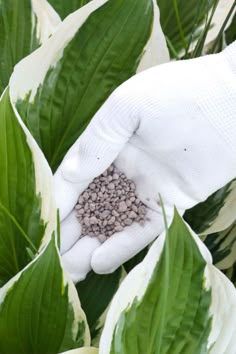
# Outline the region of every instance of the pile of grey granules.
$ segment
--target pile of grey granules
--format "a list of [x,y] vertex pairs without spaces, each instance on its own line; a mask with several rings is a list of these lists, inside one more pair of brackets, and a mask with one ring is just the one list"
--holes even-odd
[[82,232],[81,236],[86,236],[97,237],[102,243],[104,241],[116,232],[120,232],[126,227],[130,225],[134,222],[144,225],[146,219],[147,208],[138,198],[135,194],[135,184],[130,180],[113,165],[111,165],[104,173],[94,179],[85,191],[81,194],[75,207],[78,217],[78,219],[82,226]]

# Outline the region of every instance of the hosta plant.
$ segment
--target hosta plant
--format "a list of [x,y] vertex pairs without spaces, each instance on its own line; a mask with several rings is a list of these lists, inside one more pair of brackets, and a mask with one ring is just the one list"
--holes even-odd
[[[235,264],[236,260],[235,201],[235,180],[180,217],[177,210],[172,222],[153,244],[111,274],[101,275],[90,272],[85,280],[74,284],[63,267],[60,256],[60,226],[53,185],[53,174],[60,164],[68,150],[86,128],[93,116],[113,91],[122,83],[138,72],[170,60],[168,46],[173,57],[194,57],[203,53],[206,25],[217,6],[217,1],[203,1],[107,0],[84,1],[80,0],[0,0],[0,171],[0,353],[39,354],[47,353],[96,354],[141,354],[188,353],[235,354],[236,316]],[[226,44],[235,39],[235,16],[232,21],[226,32],[221,29]],[[166,39],[160,25],[160,19]]]

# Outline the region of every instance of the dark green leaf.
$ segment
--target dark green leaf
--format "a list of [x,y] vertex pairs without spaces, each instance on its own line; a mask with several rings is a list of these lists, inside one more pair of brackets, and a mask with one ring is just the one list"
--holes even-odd
[[121,267],[113,273],[105,275],[100,275],[93,272],[90,272],[84,281],[82,281],[76,284],[77,291],[81,302],[81,305],[86,314],[88,323],[90,328],[92,338],[97,335],[97,326],[99,318],[106,309],[110,303],[114,294],[117,291],[121,277]]
[[49,2],[54,8],[58,13],[60,15],[61,19],[63,19],[71,13],[75,11],[86,4],[92,0],[48,0]]

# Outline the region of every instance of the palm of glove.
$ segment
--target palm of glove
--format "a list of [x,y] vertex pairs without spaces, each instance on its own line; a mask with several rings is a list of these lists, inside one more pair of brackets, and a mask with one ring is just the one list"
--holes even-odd
[[[225,53],[188,61],[168,64],[153,68],[137,75],[119,87],[110,97],[98,112],[84,133],[67,154],[55,177],[57,201],[63,219],[61,227],[63,260],[74,281],[82,280],[92,267],[97,273],[109,273],[137,253],[154,239],[163,229],[163,220],[158,195],[162,196],[169,221],[171,220],[174,204],[182,214],[187,209],[206,199],[209,195],[235,177],[236,166],[235,151],[236,145],[233,138],[236,133],[236,125],[232,119],[235,113],[236,79],[232,80],[232,69]],[[148,220],[143,227],[136,223],[115,234],[102,245],[96,238],[85,237],[80,239],[81,227],[72,209],[81,193],[94,178],[106,170],[112,162],[130,179],[134,181],[138,197],[148,206]]]

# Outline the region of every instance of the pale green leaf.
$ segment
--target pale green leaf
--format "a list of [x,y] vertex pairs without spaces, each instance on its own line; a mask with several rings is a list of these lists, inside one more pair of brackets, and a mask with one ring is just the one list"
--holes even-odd
[[[163,233],[152,246],[144,261],[130,272],[115,295],[108,313],[100,344],[100,354],[142,354],[173,354],[188,353],[235,354],[233,340],[236,334],[236,290],[226,277],[211,264],[211,256],[207,249],[197,236],[192,233],[177,213],[176,214],[167,234]],[[227,304],[224,302],[227,295]]]
[[67,151],[84,130],[91,119],[102,104],[116,87],[136,73],[136,72],[169,59],[168,53],[163,34],[160,29],[158,8],[152,0],[94,0],[71,15],[67,17],[57,31],[42,47],[18,64],[10,81],[10,92],[11,98],[22,118],[43,151],[51,167],[55,171]]
[[37,354],[41,353],[48,354],[55,354],[61,351],[85,346],[90,344],[90,340],[86,318],[80,306],[80,302],[73,284],[64,273],[60,261],[60,257],[55,242],[54,236],[42,253],[31,263],[6,284],[0,291],[0,352],[3,354]]
[[73,350],[67,351],[63,353],[60,354],[98,354],[98,348],[87,347],[85,348],[81,348]]
[[6,90],[0,101],[0,168],[1,172],[0,185],[0,285],[2,285],[22,269],[23,269],[32,258],[27,250],[28,248],[35,254],[49,239],[56,226],[56,210],[53,191],[52,173],[42,153],[28,131],[12,108],[9,98],[9,91]]
[[43,41],[49,37],[59,23],[60,19],[56,12],[49,5],[46,0],[0,0],[0,82],[0,95],[7,85],[11,74],[16,63],[36,49]]

